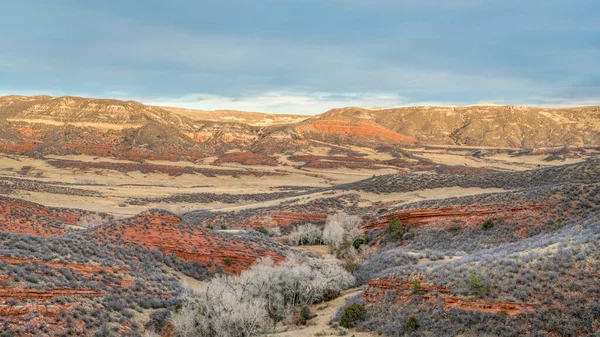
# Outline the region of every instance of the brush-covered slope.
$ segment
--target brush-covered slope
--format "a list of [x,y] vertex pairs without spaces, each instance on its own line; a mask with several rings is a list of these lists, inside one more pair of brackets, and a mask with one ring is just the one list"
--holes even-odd
[[12,198],[0,197],[0,231],[33,235],[40,236],[56,236],[66,234],[71,226],[81,227],[85,227],[95,222],[108,221],[112,220],[112,216],[108,214],[98,213],[83,210],[64,208],[47,207],[42,205]]
[[460,176],[456,175],[422,175],[424,180],[410,174],[377,177],[358,184],[361,189],[373,191],[403,191],[452,186],[495,186],[508,191],[407,203],[383,212],[365,221],[364,231],[372,239],[371,252],[355,274],[359,282],[368,287],[361,297],[353,300],[364,303],[368,313],[358,328],[389,336],[592,336],[599,332],[600,307],[598,282],[600,247],[598,243],[600,232],[600,165],[597,157],[582,163],[529,171]]
[[1,199],[0,220],[11,225],[0,228],[0,330],[1,336],[58,336],[67,335],[90,336],[141,336],[147,315],[157,313],[164,309],[172,310],[178,302],[177,297],[182,291],[182,274],[202,281],[218,272],[238,272],[249,268],[260,257],[270,257],[276,261],[284,260],[286,254],[280,245],[258,233],[243,235],[224,235],[187,225],[176,215],[163,211],[149,211],[130,218],[106,223],[67,234],[55,233],[29,233],[22,230],[22,226],[48,229],[52,219],[63,225],[75,221],[83,212],[67,209],[51,208],[10,199]]

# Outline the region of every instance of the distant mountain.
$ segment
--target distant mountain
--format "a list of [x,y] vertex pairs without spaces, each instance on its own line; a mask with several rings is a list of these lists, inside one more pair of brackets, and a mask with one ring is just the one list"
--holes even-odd
[[140,127],[152,121],[177,127],[182,130],[190,131],[194,129],[194,122],[190,119],[167,111],[158,107],[148,106],[138,102],[107,99],[97,99],[66,96],[62,97],[40,96],[6,96],[0,98],[0,118],[4,118],[10,121],[23,121],[59,125],[67,123],[79,126],[89,126],[104,129],[112,129],[135,128]]
[[354,107],[335,109],[314,117],[304,123],[306,129],[318,133],[326,132],[326,129],[346,128],[350,125],[357,126],[355,134],[368,126],[377,126],[417,140],[421,143],[433,144],[525,148],[553,146],[600,144],[600,107],[560,108],[562,109],[515,106],[477,105],[460,107],[439,107],[429,106],[374,110]]
[[144,159],[195,160],[214,155],[220,156],[229,151],[250,152],[265,155],[280,153],[310,152],[312,146],[321,147],[325,144],[339,153],[350,153],[349,146],[380,148],[384,146],[442,145],[484,147],[526,148],[593,145],[600,145],[600,107],[587,107],[558,109],[484,105],[461,107],[415,107],[377,110],[351,107],[336,109],[309,118],[297,115],[277,115],[229,110],[207,111],[150,106],[138,102],[74,97],[26,96],[0,96],[0,152],[36,155],[57,154],[83,154],[140,160]]

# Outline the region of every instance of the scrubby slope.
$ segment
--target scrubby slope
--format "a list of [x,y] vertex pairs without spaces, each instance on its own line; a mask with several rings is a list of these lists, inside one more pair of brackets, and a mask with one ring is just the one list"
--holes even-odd
[[[406,265],[386,270],[370,281],[364,296],[368,309],[368,317],[361,327],[391,336],[399,336],[411,334],[445,336],[467,335],[520,336],[593,336],[600,328],[597,323],[600,318],[600,285],[597,281],[600,274],[598,262],[600,258],[600,216],[597,212],[587,218],[550,233],[474,253],[456,260],[418,265]],[[419,324],[414,331],[405,324],[409,317],[414,317]],[[420,287],[414,287],[415,280],[419,280]]]

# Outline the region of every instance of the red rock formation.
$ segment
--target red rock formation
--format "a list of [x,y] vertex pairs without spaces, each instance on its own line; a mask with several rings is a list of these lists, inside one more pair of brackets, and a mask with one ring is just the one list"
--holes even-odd
[[400,134],[380,126],[372,125],[359,122],[352,124],[350,122],[339,120],[316,120],[310,124],[314,129],[320,132],[338,134],[349,136],[377,137],[385,140],[402,143],[408,143],[412,144],[417,143],[416,139]]
[[50,317],[54,317],[59,315],[61,311],[66,310],[71,310],[77,307],[77,304],[63,305],[52,305],[38,304],[12,305],[4,305],[0,304],[0,317],[10,317],[12,318],[26,315],[30,313],[35,312],[41,315]]
[[[509,315],[515,315],[524,312],[534,310],[534,304],[523,302],[513,302],[488,300],[471,297],[465,297],[453,296],[448,288],[425,282],[421,280],[421,289],[419,294],[414,294],[412,282],[391,277],[379,278],[370,280],[367,288],[363,294],[363,297],[367,303],[372,304],[384,301],[391,301],[395,303],[404,303],[412,301],[422,301],[423,303],[436,302],[442,302],[445,307],[457,308],[462,310],[495,313],[503,312]],[[393,298],[386,296],[386,292],[393,293]]]
[[128,220],[118,221],[114,224],[100,227],[90,234],[99,240],[109,240],[113,242],[120,242],[140,245],[144,247],[157,249],[165,254],[174,255],[186,261],[194,261],[206,264],[213,263],[213,267],[219,266],[228,272],[237,273],[247,269],[256,263],[257,259],[264,257],[270,257],[277,261],[282,261],[285,257],[273,251],[253,245],[227,239],[217,234],[185,224],[182,219],[172,214],[164,212],[146,212]]
[[0,298],[11,298],[35,300],[46,300],[61,296],[91,296],[95,297],[104,295],[103,293],[93,289],[78,289],[60,288],[56,288],[49,290],[31,289],[16,287],[10,287],[6,288],[0,288]]
[[542,214],[552,209],[551,206],[543,204],[523,204],[519,206],[509,205],[480,205],[458,206],[451,206],[440,208],[429,208],[400,210],[396,212],[377,218],[365,226],[365,230],[381,229],[386,227],[392,219],[399,219],[404,225],[423,226],[435,224],[444,226],[452,224],[452,220],[457,219],[462,220],[465,226],[475,226],[479,225],[484,221],[490,218],[501,218],[505,220],[513,219],[517,219],[527,214]]

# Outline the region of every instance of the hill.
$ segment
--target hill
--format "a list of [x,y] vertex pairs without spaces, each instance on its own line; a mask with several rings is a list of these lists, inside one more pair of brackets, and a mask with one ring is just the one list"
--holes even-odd
[[516,106],[479,105],[475,106],[449,107],[426,106],[375,110],[351,107],[331,110],[302,123],[306,129],[315,132],[322,132],[326,128],[334,129],[347,128],[348,124],[356,127],[355,134],[360,134],[362,129],[375,126],[384,128],[426,144],[460,145],[486,147],[530,148],[555,146],[600,144],[600,107],[563,108],[559,109]]

